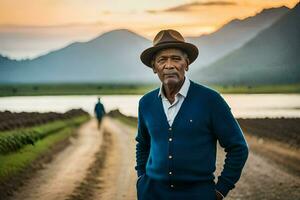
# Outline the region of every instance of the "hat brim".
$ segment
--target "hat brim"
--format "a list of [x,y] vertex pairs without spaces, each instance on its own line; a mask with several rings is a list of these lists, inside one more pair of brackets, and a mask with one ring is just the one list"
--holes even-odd
[[195,61],[198,56],[199,52],[197,47],[194,45],[190,43],[164,43],[166,44],[161,44],[157,46],[151,47],[143,51],[141,55],[140,56],[141,61],[147,66],[151,68],[152,68],[151,63],[151,61],[156,52],[157,52],[160,50],[168,48],[177,48],[183,50],[188,56],[190,62],[188,63],[190,64]]

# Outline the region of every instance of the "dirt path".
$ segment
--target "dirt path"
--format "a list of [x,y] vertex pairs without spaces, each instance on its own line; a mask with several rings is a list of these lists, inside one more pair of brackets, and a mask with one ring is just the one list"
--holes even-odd
[[[275,200],[273,199],[292,200],[299,199],[300,195],[300,178],[299,174],[291,173],[286,169],[284,169],[276,163],[263,156],[265,155],[265,152],[257,154],[252,150],[259,151],[263,151],[262,146],[258,146],[257,141],[252,138],[247,137],[247,140],[250,146],[250,153],[247,162],[245,166],[241,177],[235,188],[230,192],[226,199],[231,200]],[[225,156],[224,151],[220,148],[218,148],[217,169],[215,174],[220,174],[224,162]],[[270,148],[270,144],[268,144],[268,148]]]
[[[84,178],[90,165],[95,161],[95,154],[101,144],[103,132],[108,132],[110,137],[109,147],[106,153],[106,158],[100,177],[96,177],[98,181],[97,187],[93,187],[93,199],[110,200],[136,200],[136,173],[134,169],[135,163],[135,129],[123,124],[116,120],[110,118],[106,118],[103,125],[101,133],[96,130],[96,121],[91,121],[81,127],[78,138],[67,148],[42,170],[38,172],[34,178],[25,186],[19,190],[20,192],[15,196],[14,200],[38,199],[49,200],[61,200],[66,199]],[[257,153],[261,148],[253,138],[249,138],[250,151],[249,158],[243,172],[242,176],[235,189],[229,193],[226,199],[231,200],[267,200],[279,199],[290,200],[299,199],[300,195],[300,176],[294,173],[285,170],[274,162],[272,162],[264,157],[265,153]],[[218,152],[216,178],[222,168],[225,155],[222,149],[218,148]],[[278,151],[277,147],[272,147],[268,143],[268,149],[273,148]],[[297,159],[299,154],[291,154],[288,156],[296,156]]]
[[103,171],[103,176],[101,177],[102,183],[99,190],[96,193],[94,199],[109,200],[132,200],[136,199],[136,189],[135,185],[136,179],[136,173],[134,169],[135,163],[135,129],[120,123],[119,121],[110,118],[106,120],[105,130],[111,133],[112,141],[112,147],[107,154],[107,159]]
[[[271,162],[262,155],[253,152],[254,147],[256,151],[261,149],[261,146],[256,145],[257,141],[252,138],[248,138],[247,140],[250,146],[250,151],[249,158],[245,167],[240,181],[236,184],[236,188],[230,192],[226,199],[231,200],[272,200],[277,199],[292,200],[299,199],[300,195],[300,176],[289,172],[283,169],[275,163]],[[102,184],[103,189],[98,191],[97,199],[108,200],[132,200],[136,199],[135,194],[136,175],[134,170],[135,160],[135,143],[134,139],[135,135],[135,130],[115,120],[111,120],[109,123],[115,144],[113,149],[109,154],[109,159],[105,166],[102,180],[105,180]],[[219,175],[223,165],[225,157],[224,151],[219,146],[218,151],[216,177]],[[278,150],[276,145],[274,149]],[[268,148],[270,148],[270,144],[268,144]]]
[[102,140],[102,134],[97,130],[96,121],[92,120],[81,126],[78,132],[78,136],[76,138],[72,138],[71,145],[57,155],[52,162],[44,166],[44,169],[38,171],[31,180],[22,187],[18,191],[13,197],[14,200],[61,200],[66,199],[85,176],[88,168],[94,160],[94,153],[98,150]]

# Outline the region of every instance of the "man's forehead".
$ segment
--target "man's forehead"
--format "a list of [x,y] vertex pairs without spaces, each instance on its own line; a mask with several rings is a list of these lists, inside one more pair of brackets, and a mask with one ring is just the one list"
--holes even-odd
[[185,53],[180,49],[174,48],[166,48],[168,49],[163,49],[157,52],[156,57],[161,56],[167,56],[176,55],[181,56]]

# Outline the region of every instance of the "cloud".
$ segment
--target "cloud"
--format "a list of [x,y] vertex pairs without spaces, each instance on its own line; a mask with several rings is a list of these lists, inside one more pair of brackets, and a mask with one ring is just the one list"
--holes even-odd
[[177,6],[173,7],[163,10],[149,10],[146,12],[150,13],[167,12],[184,12],[189,10],[193,8],[193,7],[206,6],[230,6],[237,5],[237,3],[236,2],[220,1],[212,1],[208,2],[195,2],[184,4]]
[[26,25],[8,24],[0,24],[0,33],[4,31],[2,30],[14,30],[12,29],[18,30],[33,29],[31,30],[38,29],[55,29],[74,28],[78,28],[89,27],[93,27],[102,26],[106,24],[100,21],[96,21],[98,22],[83,23],[77,22],[79,23],[71,23],[52,25]]

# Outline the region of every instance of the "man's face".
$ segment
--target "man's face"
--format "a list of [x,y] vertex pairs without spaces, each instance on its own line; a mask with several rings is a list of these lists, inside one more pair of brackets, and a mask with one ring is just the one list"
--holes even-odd
[[166,85],[174,85],[182,83],[184,80],[185,73],[188,69],[188,63],[187,59],[182,51],[178,49],[165,49],[158,52],[155,57],[154,60],[153,72],[157,74],[162,83]]

